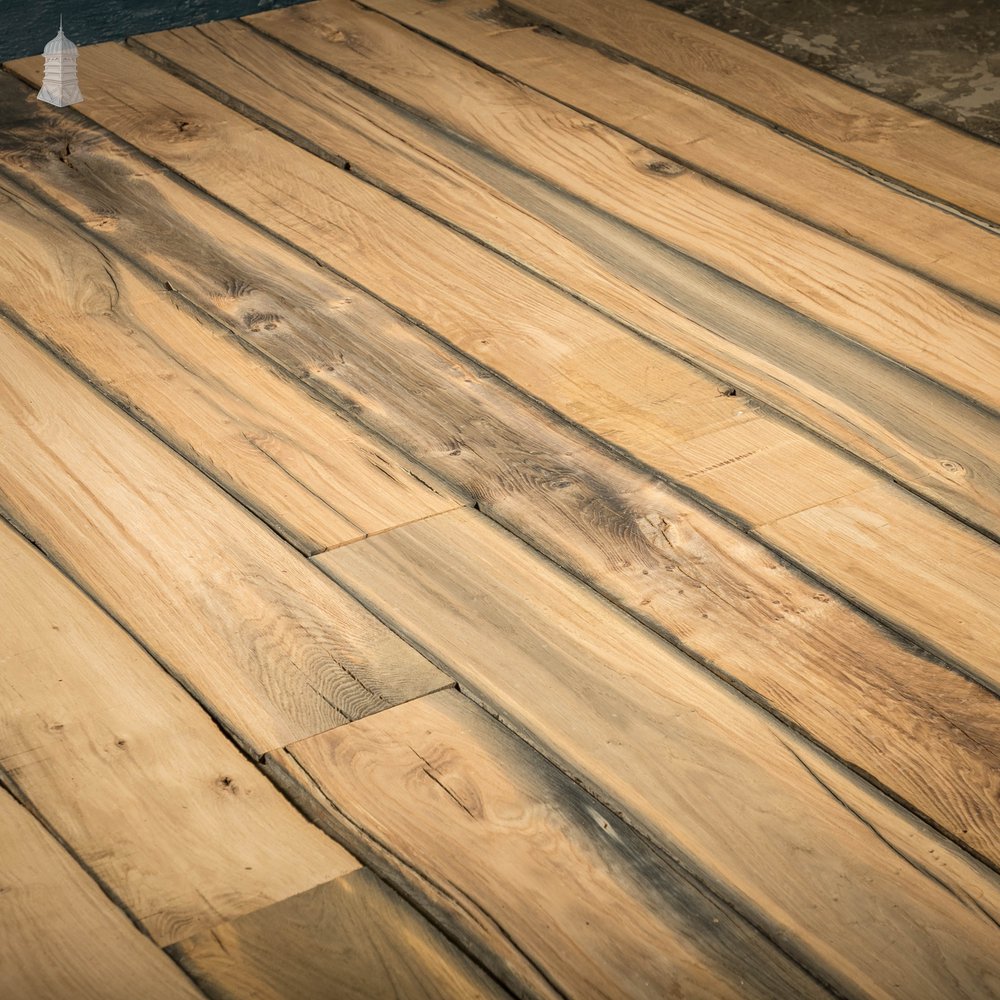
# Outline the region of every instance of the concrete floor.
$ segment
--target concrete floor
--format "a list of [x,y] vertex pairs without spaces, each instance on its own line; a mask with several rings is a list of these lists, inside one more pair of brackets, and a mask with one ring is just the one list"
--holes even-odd
[[666,6],[887,98],[908,105],[995,142],[1000,142],[1000,2],[994,0],[811,0],[655,0]]

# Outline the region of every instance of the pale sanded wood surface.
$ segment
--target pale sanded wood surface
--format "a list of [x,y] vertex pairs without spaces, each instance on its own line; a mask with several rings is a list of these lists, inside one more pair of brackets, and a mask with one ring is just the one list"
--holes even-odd
[[[0,442],[0,615],[0,777],[23,821],[0,829],[0,851],[30,873],[30,892],[0,891],[0,919],[17,928],[16,994],[91,995],[102,977],[109,995],[247,997],[427,996],[981,998],[1000,996],[1000,549],[997,226],[986,221],[998,151],[802,70],[638,0],[620,6],[528,0],[522,5],[326,0],[284,11],[81,50],[85,103],[59,110],[33,100],[40,59],[0,74]],[[35,853],[47,842],[59,885],[6,845],[20,833]]]
[[0,469],[0,500],[4,513],[145,644],[255,754],[447,684],[443,676],[228,497],[11,326],[0,319],[0,350],[3,358],[0,415],[6,461]]
[[[311,53],[371,84],[519,166],[731,276],[737,280],[888,357],[933,376],[996,411],[1000,409],[1000,316],[964,301],[934,285],[673,163],[658,151],[480,67],[347,0],[318,0],[317,4],[273,13],[287,18],[302,10],[315,21],[304,31]],[[490,30],[428,1],[414,5],[407,0],[373,0],[371,6],[404,19],[459,49],[473,48],[466,37]],[[330,43],[339,30],[344,41]],[[456,88],[465,98],[455,101]]]
[[139,996],[155,1000],[197,1000],[204,995],[134,926],[28,811],[0,787],[0,925],[3,959],[0,963],[0,988],[5,996],[54,1000],[132,1000]]
[[308,824],[231,744],[201,708],[137,644],[24,539],[4,524],[0,529],[0,632],[4,637],[4,666],[0,684],[0,776],[39,811],[59,836],[156,942],[163,945],[356,869],[358,862]]
[[528,8],[617,48],[815,144],[994,223],[1000,222],[1000,195],[996,183],[996,149],[994,145],[903,106],[885,101],[864,91],[743,42],[645,0],[627,0],[612,7],[595,0],[528,0]]
[[[637,818],[671,855],[679,851],[686,865],[732,887],[775,934],[792,933],[801,958],[835,982],[846,976],[845,987],[891,997],[894,986],[913,996],[921,985],[945,993],[961,981],[960,995],[975,996],[975,983],[998,973],[980,960],[998,933],[992,917],[1000,910],[1000,883],[988,876],[978,883],[987,907],[957,902],[952,889],[977,876],[946,841],[936,840],[867,790],[864,783],[837,770],[680,655],[475,511],[440,517],[318,558],[320,563],[457,677],[462,687],[499,712],[510,725],[590,787],[605,790],[613,807]],[[969,948],[959,965],[947,968],[940,963],[941,942],[951,942],[957,922],[968,929]],[[901,849],[910,857],[942,857],[942,869],[895,865]],[[879,934],[913,946],[886,955]],[[783,876],[789,858],[798,858],[794,880]],[[296,746],[290,751],[313,771]],[[996,772],[987,798],[997,795]],[[336,733],[315,743],[338,743]]]
[[173,946],[170,952],[211,997],[223,1000],[391,1000],[496,1000],[510,996],[400,897],[366,869],[342,877],[281,902],[200,933]]
[[430,488],[431,475],[404,461],[398,453],[338,416],[234,343],[228,333],[182,308],[176,296],[120,258],[112,257],[23,191],[0,185],[0,299],[38,336],[95,385],[146,424],[303,551],[310,554],[454,507],[459,502],[438,484]]
[[272,761],[288,782],[321,789],[319,818],[366,848],[480,955],[521,995],[545,997],[679,996],[712,998],[779,995],[822,996],[826,994],[763,938],[738,920],[540,756],[457,692],[441,692],[344,729],[343,740],[332,732],[294,744]]

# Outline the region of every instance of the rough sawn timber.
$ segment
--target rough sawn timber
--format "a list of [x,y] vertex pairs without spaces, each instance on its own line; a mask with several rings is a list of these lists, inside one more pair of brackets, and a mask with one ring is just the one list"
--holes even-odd
[[[486,512],[748,693],[995,864],[1000,864],[995,799],[955,798],[954,788],[991,788],[996,779],[997,697],[906,647],[743,535],[723,525],[664,485],[511,391],[500,380],[352,286],[186,188],[95,129],[75,125],[7,159],[59,192],[83,224],[99,229],[113,210],[112,237],[235,332],[464,492]],[[702,414],[728,399],[707,385],[692,397]],[[76,144],[73,168],[46,152],[65,137]],[[678,563],[694,578],[688,587],[672,583]],[[606,375],[619,355],[604,350],[599,358]],[[866,751],[873,739],[881,752],[874,758]],[[172,218],[174,229],[164,234],[162,218]],[[738,645],[727,640],[728,629],[743,638]]]

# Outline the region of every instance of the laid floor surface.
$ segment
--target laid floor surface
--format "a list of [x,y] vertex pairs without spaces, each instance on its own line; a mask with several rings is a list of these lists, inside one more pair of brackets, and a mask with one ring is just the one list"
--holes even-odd
[[36,101],[42,58],[13,61],[0,76],[0,932],[0,994],[9,998],[355,1000],[374,998],[1000,998],[1000,148],[643,0],[520,0],[515,8],[473,0],[325,0],[79,50],[82,104],[64,109]]

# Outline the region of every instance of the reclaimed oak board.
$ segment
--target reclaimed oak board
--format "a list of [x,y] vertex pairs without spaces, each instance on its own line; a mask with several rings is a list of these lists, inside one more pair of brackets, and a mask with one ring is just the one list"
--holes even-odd
[[[468,27],[478,58],[564,103],[669,154],[680,163],[707,174],[779,209],[997,307],[1000,303],[1000,290],[992,277],[1000,266],[1000,242],[995,233],[927,200],[915,198],[748,115],[699,91],[697,87],[646,69],[619,50],[599,51],[598,46],[612,36],[624,38],[619,21],[590,5],[547,4],[522,0],[516,5],[487,9],[480,0],[447,0],[438,6],[449,16],[473,19]],[[295,31],[292,17],[277,23],[264,18],[247,21],[260,30],[292,40],[294,32],[306,42],[307,34]],[[217,22],[194,30],[212,34],[233,22]],[[152,37],[169,46],[176,32],[162,32]],[[306,4],[298,9],[302,21],[315,16]]]
[[128,920],[35,818],[5,790],[0,787],[0,938],[3,942],[3,960],[0,964],[0,993],[11,998],[63,1000],[201,1000],[204,996],[170,960]]
[[519,997],[682,997],[718,1000],[731,997],[819,997],[829,995],[779,949],[520,740],[458,692],[450,691],[420,699],[385,713],[381,721],[353,723],[339,740],[331,733],[301,741],[269,757],[271,771],[318,821],[370,856],[388,878],[399,883]]
[[[638,332],[790,416],[996,536],[1000,530],[996,500],[985,495],[992,490],[991,448],[1000,449],[997,421],[946,390],[780,306],[529,175],[297,55],[239,24],[223,23],[147,37],[133,43],[218,97],[297,143],[439,217]],[[653,437],[615,427],[619,442],[649,456],[698,489],[705,488],[704,466],[684,466],[684,453],[698,446],[691,432],[664,455]],[[313,42],[322,25],[301,21],[305,6],[294,20],[261,25],[318,57],[331,47]],[[751,507],[758,495],[742,488],[723,498],[743,521],[767,517],[766,510]],[[823,458],[813,446],[809,458],[785,456],[790,465],[822,469],[838,462],[849,479],[849,464],[828,447]],[[465,347],[483,358],[499,355],[505,345],[480,340]],[[658,428],[691,419],[675,406],[656,415]],[[772,448],[790,432],[767,421]],[[767,492],[770,503],[796,497],[786,482],[780,492]],[[731,454],[740,463],[756,452],[742,447]],[[636,367],[649,365],[636,355]]]
[[[673,453],[656,464],[756,529],[758,534],[865,606],[872,607],[938,653],[966,664],[1000,655],[992,636],[996,587],[1000,574],[1000,551],[991,542],[961,528],[946,516],[934,517],[899,488],[871,476],[871,486],[851,493],[860,473],[836,453],[761,414],[753,422],[673,443]],[[527,213],[522,200],[516,211],[495,186],[511,197],[525,186],[523,175],[501,171],[489,157],[474,158],[469,148],[237,24],[223,22],[146,37],[141,43],[210,86],[229,102],[252,103],[276,128],[290,130],[295,139],[349,162],[352,173],[370,177],[469,230],[509,255],[538,262],[539,269],[586,298],[597,299],[637,327],[656,329],[658,318],[638,291],[636,271],[626,280],[593,273],[576,245]],[[814,338],[825,354],[812,356],[793,373],[787,357],[804,354],[803,336],[790,337],[776,383],[786,389],[795,378],[817,373],[825,380],[811,390],[827,402],[837,394],[857,402],[872,397],[870,386],[879,385],[878,399],[903,398],[926,390],[917,379],[889,390],[902,371],[860,351],[847,354],[838,368],[831,364],[839,342]],[[750,465],[761,460],[783,464],[801,482],[798,469],[824,469],[833,497],[824,504],[814,497],[800,510],[784,516],[766,506],[795,500],[790,490],[751,489]],[[314,23],[301,17],[313,7],[302,7],[270,28],[290,43],[323,37],[308,30]],[[727,367],[720,375],[738,376],[776,362],[752,352],[737,371]],[[938,422],[953,401],[944,393],[925,403]],[[764,316],[748,335],[756,350],[773,327]],[[914,412],[886,404],[881,409],[912,430]],[[814,525],[823,520],[840,525],[835,534],[799,530],[803,522]],[[591,239],[593,247],[619,247],[606,227]],[[730,329],[748,328],[748,308],[743,301]],[[871,531],[870,497],[878,497],[877,524],[885,542]],[[932,555],[939,550],[953,553],[958,572]],[[557,193],[535,192],[530,205],[547,205]],[[911,552],[912,564],[904,571],[895,556]],[[936,623],[947,623],[948,637],[934,635]],[[919,589],[908,585],[916,572],[923,582]],[[514,246],[509,237],[520,229],[525,235]],[[487,37],[493,45],[506,34],[489,32]],[[670,281],[666,272],[650,288]],[[953,424],[969,426],[957,412]],[[940,608],[954,609],[954,615],[940,616]],[[712,474],[726,477],[720,485]]]
[[397,895],[368,870],[360,870],[203,932],[170,947],[169,952],[213,1000],[461,1000],[498,1000],[510,996]]
[[557,187],[845,337],[968,396],[997,414],[1000,408],[1000,316],[914,274],[721,185],[625,135],[452,52],[472,47],[476,38],[494,31],[492,26],[464,18],[430,0],[372,0],[371,6],[413,24],[449,45],[443,47],[377,13],[359,8],[352,0],[319,0],[314,4],[259,16],[281,23],[303,10],[313,20],[304,34],[311,54],[388,94],[423,115]]
[[[659,470],[667,472],[743,522],[754,525],[856,493],[878,482],[835,452],[795,433],[665,354],[548,291],[471,244],[454,244],[452,235],[437,227],[437,236],[446,243],[438,274],[425,269],[405,300],[405,306],[480,359],[493,364],[528,390]],[[998,614],[981,574],[971,574],[951,599],[959,609],[960,629],[917,594],[912,603],[886,603],[877,584],[858,590],[852,568],[858,551],[845,552],[842,545],[801,546],[790,531],[789,554],[842,589],[858,595],[864,605],[914,637],[992,683],[996,683],[998,651],[986,624]],[[371,257],[371,268],[360,272],[364,280],[398,301],[406,279],[394,262],[406,246],[383,247],[384,237],[374,232],[367,245],[342,254],[324,235],[324,223],[304,216],[289,223],[286,234],[354,272]],[[209,127],[224,130],[218,137],[227,146],[236,139],[223,139],[238,117],[153,67],[159,81],[149,99],[150,115],[169,92],[173,108],[187,100],[187,132],[199,135],[199,149],[207,145]],[[915,502],[902,491],[892,493],[903,509],[899,518],[908,523],[929,522],[925,535],[956,534],[956,546],[966,549],[980,544],[970,532]],[[244,297],[231,304],[258,343],[267,338],[270,326],[281,340],[280,313],[268,307],[251,308]],[[468,299],[445,298],[456,286],[455,261],[474,252],[478,272],[500,268],[493,287],[485,286],[478,274],[465,277]],[[996,478],[987,456],[991,425],[953,415],[952,425],[977,439],[970,447],[985,450],[975,467]],[[477,303],[477,296],[516,288],[525,306],[535,304],[532,316],[506,318],[509,303],[497,303],[495,311]],[[80,185],[78,172],[64,169],[45,190],[72,205]],[[324,199],[323,177],[336,180],[343,173],[302,153],[303,169],[329,171],[319,178],[306,175],[320,205]],[[889,578],[908,574],[907,566],[886,550],[884,572]],[[74,147],[82,157],[93,142],[89,133],[74,131]],[[195,176],[209,183],[226,168],[207,164]],[[136,192],[131,183],[114,211],[127,212]],[[452,274],[437,298],[428,298],[429,282],[441,287],[441,273]],[[781,525],[760,534],[773,544],[781,545]],[[216,310],[231,297],[228,291],[212,296],[209,307]],[[279,139],[273,162],[288,164]],[[344,207],[342,202],[330,206],[332,226]],[[104,225],[89,209],[84,215],[96,229]],[[951,398],[945,394],[937,415],[941,419]],[[283,211],[284,200],[274,192],[276,211]],[[27,183],[34,173],[25,162],[21,161]],[[156,147],[169,155],[175,141]],[[154,239],[155,225],[148,227],[144,240]],[[252,143],[259,137],[252,130],[243,139]],[[545,310],[547,322],[539,326],[539,313]],[[380,194],[361,184],[362,194]],[[95,203],[107,207],[107,193]],[[509,350],[512,335],[520,350]],[[952,585],[943,580],[938,593]],[[260,285],[254,276],[247,289]],[[565,319],[558,312],[573,309]]]
[[25,540],[4,524],[0,528],[0,633],[4,638],[5,663],[0,686],[4,722],[0,730],[0,777],[32,806],[131,916],[159,944],[164,945],[359,868],[357,860],[306,822],[222,734],[214,722],[143,649]]
[[[979,870],[954,848],[735,694],[662,641],[474,510],[447,514],[316,558],[318,562],[399,632],[456,677],[462,687],[614,809],[621,812],[764,928],[770,940],[781,941],[796,959],[847,995],[975,996],[982,983],[1000,983],[1000,877]],[[327,753],[321,785],[340,789],[350,756]],[[304,744],[333,746],[352,741],[335,733]],[[298,745],[289,749],[315,777],[316,755],[303,758]],[[994,798],[1000,788],[999,771],[982,798]],[[383,787],[364,768],[356,781]],[[956,937],[968,942],[960,958]],[[343,808],[345,794],[330,795]],[[887,955],[884,939],[896,942]]]
[[[996,697],[909,649],[739,533],[718,523],[663,485],[504,386],[499,379],[343,281],[178,183],[96,129],[75,126],[46,140],[72,143],[71,167],[41,143],[6,158],[61,195],[88,230],[109,233],[187,296],[268,355],[466,493],[485,511],[746,693],[795,725],[995,865],[1000,864],[993,800],[955,799],[954,788],[988,788],[995,777]],[[679,559],[699,586],[672,584]],[[693,399],[703,411],[723,398],[714,391]],[[989,631],[970,629],[988,648]],[[173,228],[164,235],[162,218],[171,218]],[[874,740],[881,750],[876,758],[867,751]],[[934,561],[917,553],[919,565]]]
[[0,300],[42,341],[83,376],[217,482],[303,552],[312,554],[458,505],[441,484],[428,485],[432,476],[338,415],[234,341],[227,331],[184,308],[179,299],[119,256],[107,252],[23,190],[0,181]]
[[594,0],[526,0],[525,6],[575,30],[602,41],[763,120],[866,169],[994,223],[1000,223],[1000,194],[996,182],[998,150],[993,144],[903,106],[879,98],[791,60],[787,60],[645,0],[624,0],[611,7]]
[[0,318],[0,425],[6,457],[0,469],[0,510],[162,662],[247,751],[258,757],[272,748],[447,685],[449,681],[238,504],[11,325]]

